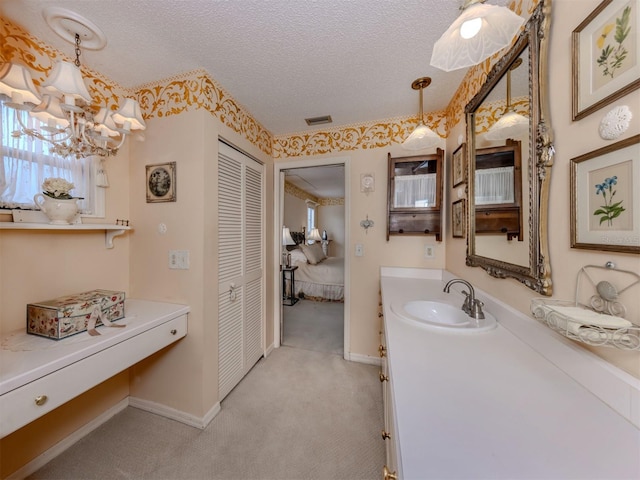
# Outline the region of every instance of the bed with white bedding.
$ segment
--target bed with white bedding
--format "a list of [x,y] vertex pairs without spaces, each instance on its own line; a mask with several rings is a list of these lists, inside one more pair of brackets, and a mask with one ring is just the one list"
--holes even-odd
[[295,296],[314,300],[327,301],[344,301],[344,259],[339,257],[326,257],[322,252],[320,244],[306,245],[302,243],[289,252],[291,256],[291,265],[299,267],[295,272]]

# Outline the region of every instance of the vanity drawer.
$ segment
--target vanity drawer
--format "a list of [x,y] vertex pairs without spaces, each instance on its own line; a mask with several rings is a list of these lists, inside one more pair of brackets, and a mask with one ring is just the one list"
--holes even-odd
[[0,397],[0,438],[16,430],[51,411],[68,401],[185,336],[187,332],[187,315],[182,315],[175,318],[60,369],[52,373],[6,393]]

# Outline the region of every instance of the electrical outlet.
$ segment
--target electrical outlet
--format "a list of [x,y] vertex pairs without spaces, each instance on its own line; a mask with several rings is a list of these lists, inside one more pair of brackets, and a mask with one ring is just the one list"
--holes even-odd
[[435,247],[431,245],[425,245],[424,252],[424,258],[430,259],[435,257]]
[[189,264],[189,251],[177,250],[169,250],[169,269],[181,269],[188,270],[190,265]]
[[364,256],[364,245],[362,244],[356,244],[355,247],[355,255],[356,257],[360,257]]

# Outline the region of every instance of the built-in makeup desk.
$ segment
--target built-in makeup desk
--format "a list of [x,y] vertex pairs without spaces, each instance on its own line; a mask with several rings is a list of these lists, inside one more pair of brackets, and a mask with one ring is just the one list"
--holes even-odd
[[98,328],[99,336],[92,336],[85,332],[60,340],[54,340],[27,334],[22,330],[11,333],[3,337],[0,344],[0,432],[0,438],[11,433],[111,377],[184,337],[187,333],[187,315],[190,307],[183,305],[128,298],[125,302],[125,318],[117,321],[126,328],[111,328],[104,326]]

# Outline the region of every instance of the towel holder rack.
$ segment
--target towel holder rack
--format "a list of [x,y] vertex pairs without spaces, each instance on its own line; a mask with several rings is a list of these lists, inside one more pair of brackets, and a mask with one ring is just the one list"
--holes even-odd
[[[637,294],[631,295],[632,288],[640,285],[640,275],[633,271],[617,269],[613,262],[607,262],[605,266],[591,265],[584,266],[577,273],[575,297],[573,301],[535,298],[531,300],[531,310],[534,317],[557,332],[572,340],[595,346],[614,347],[619,349],[640,351],[640,312],[629,313],[623,300],[637,298]],[[633,314],[634,319],[627,318]]]

